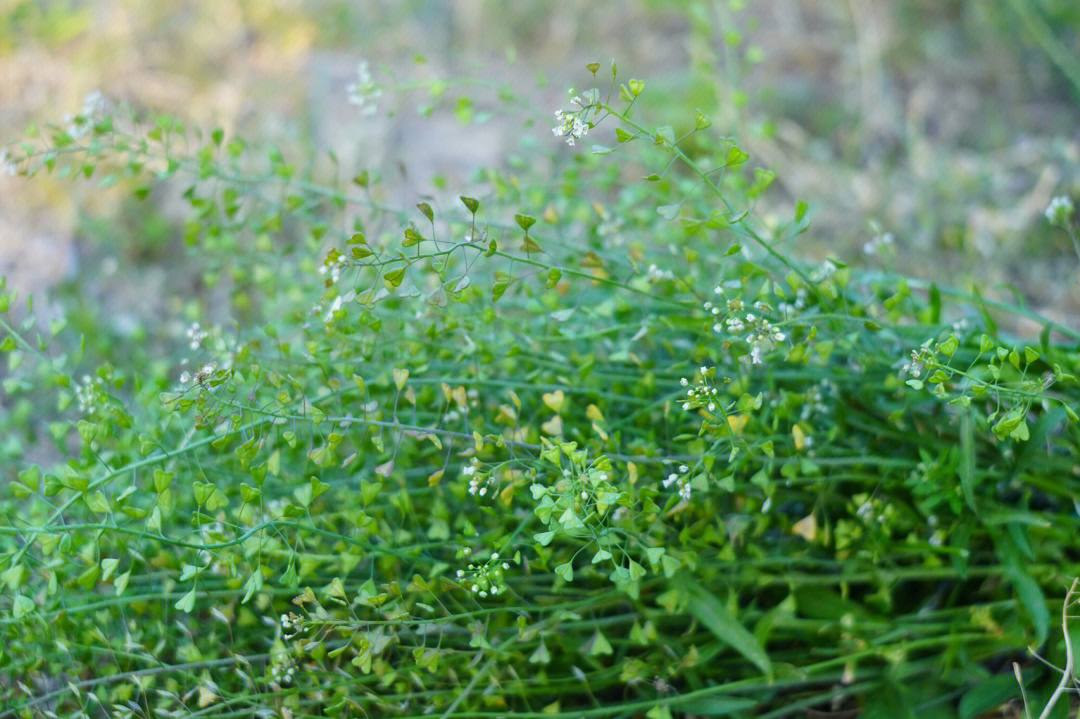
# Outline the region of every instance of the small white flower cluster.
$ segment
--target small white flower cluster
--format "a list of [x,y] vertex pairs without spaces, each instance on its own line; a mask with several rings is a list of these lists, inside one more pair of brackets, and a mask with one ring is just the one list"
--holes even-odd
[[[750,360],[754,364],[761,364],[763,352],[773,351],[778,343],[786,340],[786,335],[773,325],[768,319],[755,313],[747,312],[743,317],[735,316],[729,316],[722,326],[719,322],[713,325],[714,332],[720,333],[726,330],[729,334],[743,337],[751,346]],[[769,312],[773,309],[767,304],[759,301],[754,303],[754,308],[761,312]],[[728,302],[729,311],[738,311],[742,305],[741,299]]]
[[335,321],[347,305],[355,300],[356,294],[354,290],[349,290],[347,293],[335,295],[333,299],[328,306],[318,303],[312,306],[311,314],[318,316],[321,323],[329,328]]
[[348,259],[343,255],[339,253],[335,250],[330,253],[318,270],[320,275],[327,276],[328,280],[328,286],[336,284],[339,282],[342,271],[348,266]]
[[839,389],[835,382],[825,377],[821,382],[810,386],[806,391],[801,406],[801,420],[808,420],[813,414],[828,415],[834,405],[825,401],[828,398],[835,398],[839,396]]
[[689,472],[689,467],[684,464],[679,466],[679,473],[670,473],[666,479],[662,482],[664,488],[667,489],[673,485],[677,486],[678,493],[682,500],[689,501],[691,497],[691,489],[689,481],[685,475]]
[[1074,211],[1074,205],[1071,199],[1066,196],[1056,196],[1051,200],[1046,209],[1044,214],[1047,220],[1053,225],[1063,228],[1067,228],[1072,218]]
[[383,88],[374,82],[368,61],[363,59],[358,65],[356,82],[350,84],[347,89],[349,103],[358,107],[362,115],[369,116],[374,114],[377,110],[377,103],[383,92]]
[[272,680],[280,685],[285,685],[291,683],[295,677],[295,669],[296,667],[295,660],[291,657],[283,653],[276,657],[271,667],[271,674]]
[[601,221],[596,228],[596,232],[598,236],[611,242],[616,246],[621,245],[621,233],[625,222],[622,216],[618,214],[613,214],[602,208],[598,208],[601,217]]
[[559,109],[554,112],[558,124],[551,130],[556,137],[565,137],[568,145],[574,146],[576,140],[586,135],[591,126],[583,119],[589,106],[578,96],[574,96],[570,102],[577,105],[579,109],[574,109],[566,111]]
[[830,259],[826,259],[819,268],[812,273],[810,279],[815,282],[821,282],[833,276],[839,267]]
[[198,350],[209,335],[209,332],[202,328],[199,322],[196,321],[188,328],[185,334],[190,342],[190,348],[193,350]]
[[467,570],[457,570],[456,575],[458,579],[465,580],[469,585],[470,592],[485,600],[489,596],[496,596],[505,589],[503,571],[510,569],[510,564],[504,560],[500,562],[500,555],[494,551],[483,565],[473,563],[469,564]]
[[86,415],[91,415],[96,412],[98,403],[101,398],[101,391],[103,383],[102,378],[92,378],[88,375],[84,375],[74,389],[80,412]]
[[875,255],[884,248],[890,247],[894,246],[895,238],[892,232],[885,232],[875,236],[864,244],[862,249],[864,253],[869,256]]
[[74,115],[69,114],[64,117],[64,122],[66,126],[66,131],[72,138],[77,139],[87,134],[96,122],[103,118],[107,110],[107,104],[104,97],[100,91],[93,91],[84,96],[82,107],[78,113]]
[[778,311],[783,317],[788,317],[797,313],[806,307],[807,292],[805,288],[801,287],[797,290],[794,300],[792,302],[782,301],[778,303]]
[[[703,366],[698,369],[702,379],[687,390],[687,397],[682,406],[685,411],[701,407],[705,407],[710,413],[716,412],[717,408],[716,404],[718,392],[717,388],[711,384],[711,373],[707,366]],[[688,387],[691,382],[684,376],[680,381],[681,386]]]
[[910,361],[904,364],[901,371],[901,375],[909,375],[917,379],[921,377],[925,370],[927,365],[932,365],[936,363],[936,356],[931,348],[932,340],[929,340],[919,348],[910,352]]
[[469,486],[468,491],[470,495],[484,497],[488,491],[489,478],[483,473],[477,474],[479,464],[475,458],[471,462],[471,463],[462,469],[462,477],[469,477]]
[[673,280],[675,275],[669,270],[660,270],[656,264],[651,264],[647,271],[647,278],[650,283],[654,283],[666,280]]
[[304,625],[302,617],[292,612],[281,615],[280,619],[283,635],[287,638],[292,638],[302,631],[306,631],[307,627]]
[[207,381],[212,378],[217,371],[218,367],[217,362],[210,362],[202,366],[193,376],[187,370],[180,375],[180,384],[187,384],[192,382],[203,387]]

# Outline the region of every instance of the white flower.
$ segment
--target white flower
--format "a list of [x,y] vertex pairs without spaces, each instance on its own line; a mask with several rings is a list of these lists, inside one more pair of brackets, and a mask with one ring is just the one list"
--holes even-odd
[[325,322],[329,323],[334,319],[334,315],[342,308],[343,299],[341,295],[338,295],[334,300],[324,318]]
[[358,65],[357,72],[357,81],[347,86],[348,102],[359,107],[362,115],[371,116],[377,111],[377,102],[383,91],[381,87],[373,81],[368,61],[363,59]]
[[892,246],[894,243],[894,235],[890,232],[885,232],[874,237],[863,245],[863,252],[867,255],[875,255],[883,246]]
[[202,329],[199,322],[193,322],[191,326],[187,329],[186,334],[190,341],[190,348],[195,351],[201,347],[203,342],[208,336],[208,332]]
[[1066,196],[1056,196],[1051,200],[1046,209],[1044,215],[1051,224],[1059,227],[1066,228],[1071,220],[1074,210],[1074,205],[1071,199]]
[[555,114],[558,124],[552,129],[552,133],[558,137],[565,137],[568,145],[573,146],[576,140],[587,134],[589,127],[586,123],[582,122],[577,113],[568,113],[561,110],[555,110]]
[[195,374],[193,378],[195,382],[201,385],[207,380],[211,378],[217,369],[217,362],[211,362],[206,364]]
[[680,385],[686,387],[684,386],[688,386],[688,380],[685,376],[680,379]]

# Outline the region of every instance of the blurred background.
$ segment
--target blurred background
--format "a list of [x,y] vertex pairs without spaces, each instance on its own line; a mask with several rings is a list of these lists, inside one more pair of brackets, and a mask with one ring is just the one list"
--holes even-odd
[[[633,0],[581,3],[462,1],[301,2],[284,0],[136,2],[132,0],[0,1],[0,148],[19,139],[28,124],[62,123],[96,90],[107,103],[173,114],[206,128],[219,126],[254,143],[273,143],[317,179],[329,171],[325,152],[333,147],[344,173],[371,166],[394,172],[395,205],[409,206],[434,187],[456,188],[478,167],[501,164],[531,121],[535,141],[560,145],[548,132],[553,110],[566,104],[568,88],[592,85],[585,63],[618,61],[620,75],[647,81],[644,112],[651,124],[690,129],[695,107],[713,117],[713,132],[736,137],[758,165],[776,171],[777,181],[759,212],[783,217],[800,198],[811,204],[812,225],[797,251],[811,261],[832,256],[855,266],[905,272],[963,287],[971,281],[1074,327],[1080,326],[1080,263],[1063,231],[1051,229],[1042,214],[1053,195],[1080,196],[1080,4],[1072,0],[892,0],[888,2],[799,0],[669,2]],[[170,313],[193,285],[183,272],[182,202],[135,205],[129,193],[43,176],[30,181],[0,171],[0,273],[45,307],[76,295],[121,327]],[[520,113],[496,112],[493,92],[476,101],[474,90],[495,83],[512,87]],[[370,73],[372,115],[348,100],[362,60]]]

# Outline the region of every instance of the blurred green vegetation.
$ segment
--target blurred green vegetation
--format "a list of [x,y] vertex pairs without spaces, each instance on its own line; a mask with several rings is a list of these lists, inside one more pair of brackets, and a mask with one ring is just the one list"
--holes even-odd
[[[784,217],[798,199],[810,202],[814,227],[795,252],[964,284],[978,276],[1004,296],[1018,294],[1047,314],[1064,320],[1080,311],[1080,281],[1066,240],[1047,226],[1041,212],[1053,194],[1080,194],[1080,147],[1074,131],[1080,84],[1080,7],[1067,0],[1010,0],[998,3],[904,0],[887,4],[701,0],[674,4],[652,0],[555,5],[541,2],[387,3],[318,2],[157,3],[56,1],[6,3],[0,14],[0,68],[9,67],[11,106],[0,111],[0,137],[15,139],[27,123],[53,120],[76,110],[82,94],[99,88],[108,97],[276,142],[287,154],[311,157],[309,168],[325,174],[324,149],[346,145],[339,172],[353,172],[365,157],[400,156],[407,193],[438,192],[429,179],[465,178],[476,167],[466,148],[433,169],[411,167],[409,120],[421,109],[466,118],[485,106],[468,87],[440,100],[412,91],[388,96],[377,119],[351,114],[344,92],[360,59],[368,59],[381,81],[409,88],[439,77],[471,77],[488,83],[509,82],[541,119],[562,101],[564,89],[584,81],[584,63],[615,57],[627,71],[648,81],[647,110],[683,131],[696,107],[746,145],[754,163],[777,172],[776,190],[760,200],[757,211]],[[167,208],[145,232],[134,232],[115,196],[77,188],[54,189],[15,187],[11,215],[25,218],[9,242],[30,242],[40,231],[72,237],[83,261],[100,262],[113,254],[136,267],[168,262],[175,276],[180,231]],[[866,257],[862,247],[881,233],[892,233],[896,243],[888,256]],[[71,201],[90,210],[79,222],[51,210]],[[485,124],[493,138],[508,120]],[[464,145],[485,135],[479,131],[454,141]]]

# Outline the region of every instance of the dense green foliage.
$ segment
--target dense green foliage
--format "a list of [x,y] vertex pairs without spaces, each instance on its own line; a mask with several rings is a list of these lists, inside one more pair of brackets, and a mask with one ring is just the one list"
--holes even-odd
[[[406,206],[381,196],[378,167],[335,185],[303,177],[278,151],[258,152],[216,130],[205,137],[173,120],[116,120],[92,108],[70,128],[44,131],[14,157],[20,172],[85,174],[152,204],[161,186],[183,180],[191,216],[184,233],[206,285],[221,289],[224,306],[193,315],[181,346],[155,337],[82,336],[78,311],[41,329],[12,292],[4,295],[3,467],[14,467],[0,503],[1,716],[373,716],[788,716],[810,708],[860,707],[866,717],[971,716],[1020,694],[1007,659],[1024,660],[1029,697],[1039,700],[1058,682],[1055,672],[1023,656],[1028,645],[1060,663],[1064,644],[1054,620],[1070,578],[1080,572],[1076,549],[1080,333],[1018,308],[912,279],[851,271],[838,258],[814,267],[795,260],[798,237],[810,229],[804,204],[785,222],[771,223],[754,211],[773,178],[699,112],[677,127],[651,127],[635,106],[645,83],[618,78],[612,68],[589,67],[601,89],[582,93],[557,115],[555,133],[575,147],[528,142],[503,168],[484,171],[464,196]],[[1025,342],[997,330],[994,318],[1011,312],[1043,326],[1041,337]],[[1071,232],[1071,204],[1053,218]]]

